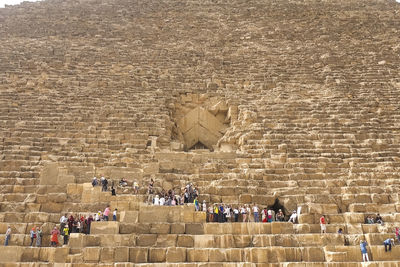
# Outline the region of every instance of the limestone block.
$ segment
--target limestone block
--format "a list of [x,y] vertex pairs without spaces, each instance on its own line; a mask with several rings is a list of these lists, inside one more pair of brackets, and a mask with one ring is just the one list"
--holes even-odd
[[157,239],[157,235],[155,234],[140,234],[137,238],[136,242],[138,246],[146,247],[153,246],[156,244]]
[[171,234],[181,234],[185,233],[185,224],[183,223],[174,223],[172,224],[171,225]]
[[373,246],[376,245],[378,246],[383,244],[383,241],[389,238],[394,238],[394,234],[385,234],[373,233],[369,233],[364,235],[366,240],[367,241],[369,246]]
[[206,212],[194,212],[193,215],[193,222],[198,223],[205,223],[206,221]]
[[78,184],[72,183],[74,184],[67,184],[67,194],[70,195],[82,195],[83,190],[83,186],[82,184]]
[[246,261],[254,263],[271,263],[278,262],[278,260],[285,262],[283,261],[285,261],[283,253],[284,252],[282,248],[278,247],[273,247],[275,248],[246,248],[245,251],[245,257]]
[[241,203],[248,204],[253,203],[252,199],[252,195],[248,194],[241,194],[239,197],[239,202]]
[[152,223],[150,227],[150,233],[153,234],[169,234],[170,232],[170,224],[166,223]]
[[82,248],[86,246],[85,237],[87,235],[76,233],[71,233],[69,239],[68,245],[71,247],[76,248]]
[[209,249],[209,261],[212,262],[227,262],[228,260],[228,256],[227,251],[226,249],[216,248],[213,248]]
[[40,261],[45,261],[57,263],[64,263],[67,261],[67,257],[69,252],[69,248],[67,247],[55,248],[47,247],[43,247],[40,249],[40,253],[39,255]]
[[343,214],[345,222],[348,223],[364,223],[365,217],[365,216],[363,213],[359,213],[347,212]]
[[176,245],[177,239],[177,235],[173,234],[161,234],[157,236],[156,245],[158,247],[175,247]]
[[187,223],[185,226],[185,233],[187,234],[196,235],[200,235],[204,234],[204,231],[203,224],[197,223]]
[[[329,214],[331,215],[327,215],[327,220],[328,218],[329,223],[334,224],[340,224],[345,223],[345,220],[343,214]],[[319,223],[319,221],[315,222],[318,223]]]
[[114,262],[128,262],[129,260],[129,247],[115,247],[114,254]]
[[[17,233],[21,234],[25,234],[26,233],[27,225],[26,223],[14,223],[10,224],[6,223],[0,223],[0,234],[5,234],[7,230],[8,226],[10,226],[13,234],[17,234]],[[31,227],[27,229],[29,229],[29,230],[33,227]]]
[[177,240],[177,246],[180,247],[194,247],[194,240],[193,236],[189,235],[178,235]]
[[114,260],[114,247],[104,247],[106,248],[101,248],[100,253],[100,262],[113,262]]
[[315,218],[314,214],[300,214],[298,217],[298,222],[301,224],[314,224],[315,222]]
[[135,263],[146,263],[148,258],[148,248],[138,247],[130,247],[129,250],[129,261]]
[[214,247],[214,236],[212,235],[195,235],[193,236],[194,240],[194,247],[197,248],[205,248]]
[[188,247],[187,252],[187,261],[190,262],[208,262],[209,260],[209,249],[201,249],[197,248],[189,249]]
[[231,234],[227,234],[225,235],[216,235],[214,238],[214,245],[215,247],[224,248],[232,248],[235,244],[235,242],[232,235]]
[[282,253],[279,253],[278,256],[278,260],[279,262],[283,261],[294,262],[298,262],[302,261],[302,253],[300,248],[296,247],[284,247],[286,248],[282,248]]
[[[308,206],[308,213],[323,214],[337,214],[338,212],[338,208],[336,204],[321,204],[313,203],[313,204]],[[306,211],[303,212],[306,213]]]
[[119,220],[120,222],[131,223],[138,223],[138,211],[129,211],[125,210],[127,211],[121,211],[120,213]]
[[260,235],[253,235],[255,236],[249,235],[233,235],[234,242],[234,246],[233,247],[239,248],[252,247],[250,246],[259,247],[269,246],[269,245],[271,241],[271,246],[275,243],[275,239],[274,236]]
[[166,262],[186,262],[186,248],[182,248],[170,247],[167,249],[166,256]]
[[87,262],[99,262],[100,258],[101,247],[87,247],[83,249],[83,257],[86,263]]
[[370,233],[374,233],[378,232],[377,229],[377,225],[375,224],[362,224],[361,226],[364,234]]
[[149,262],[165,262],[166,260],[166,248],[149,248]]
[[58,180],[58,176],[59,172],[58,165],[56,162],[47,162],[43,167],[42,171],[40,175],[40,184],[43,185],[57,185]]
[[375,261],[400,261],[400,247],[398,246],[392,247],[392,250],[387,252],[385,252],[385,249],[382,240],[382,244],[377,246],[370,246],[370,250],[372,255],[372,259]]
[[[138,224],[126,223],[120,223],[120,234],[126,234],[137,233],[138,226],[136,225]],[[148,226],[149,228],[151,227],[149,226]],[[149,232],[149,231],[150,230],[146,231]]]
[[324,262],[325,260],[325,254],[323,248],[319,247],[303,247],[305,248],[301,248],[302,257],[302,261],[311,262]]
[[[118,208],[117,209],[120,211],[129,211],[130,209],[130,201],[127,201],[113,200],[111,195],[108,194],[110,193],[100,193],[102,194],[98,197],[102,199],[102,202],[109,202],[112,209]],[[103,195],[103,194],[107,194],[105,198]]]
[[85,236],[85,240],[86,246],[90,247],[93,246],[99,246],[100,244],[100,237],[96,235],[90,234]]
[[63,211],[64,204],[62,203],[58,203],[48,202],[50,203],[42,204],[41,207],[40,212],[51,213],[61,213],[62,209]]
[[244,260],[244,254],[242,249],[236,248],[226,249],[227,255],[227,257],[230,262],[243,262]]
[[271,225],[271,233],[274,234],[293,234],[294,232],[293,224],[292,223],[284,222],[272,222]]
[[21,256],[22,258],[24,248],[22,247],[9,246],[5,247],[2,247],[0,251],[0,263],[12,263],[21,262]]
[[91,224],[91,228],[90,230],[92,235],[99,234],[119,234],[119,222],[113,221],[103,221],[99,222],[92,222]]
[[328,246],[324,247],[325,257],[325,258],[327,262],[337,262],[356,261],[362,261],[362,255],[361,255],[359,246]]
[[363,230],[361,224],[357,223],[359,224],[352,223],[354,224],[347,224],[346,226],[348,235],[349,234],[363,234]]

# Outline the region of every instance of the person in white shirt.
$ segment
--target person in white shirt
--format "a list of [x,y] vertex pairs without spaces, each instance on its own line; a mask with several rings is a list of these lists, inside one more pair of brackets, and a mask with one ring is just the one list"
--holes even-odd
[[160,199],[158,195],[156,195],[153,201],[154,201],[154,205],[160,205]]
[[230,206],[226,206],[224,211],[226,220],[226,222],[230,222],[229,221],[231,217],[231,210]]
[[296,213],[295,209],[290,217],[288,222],[296,223],[297,217],[297,211]]
[[62,230],[64,228],[68,221],[67,214],[64,214],[60,219],[60,229]]
[[159,200],[159,205],[163,206],[165,203],[165,198],[162,196]]
[[246,208],[245,207],[241,207],[240,210],[240,211],[242,215],[242,221],[245,222],[247,221],[247,217]]
[[206,212],[207,211],[206,202],[207,201],[203,200],[202,209],[202,211]]
[[113,221],[117,221],[117,210],[116,208],[113,212]]
[[237,222],[238,222],[239,216],[239,212],[238,208],[234,208],[233,210],[234,216],[234,221]]
[[254,205],[253,207],[254,221],[255,222],[259,222],[259,210],[257,206],[258,205]]

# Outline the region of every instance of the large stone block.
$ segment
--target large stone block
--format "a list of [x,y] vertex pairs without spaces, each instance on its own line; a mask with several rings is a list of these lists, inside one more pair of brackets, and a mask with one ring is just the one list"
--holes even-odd
[[171,225],[171,234],[184,234],[185,232],[185,224],[183,223],[174,223],[172,224]]
[[135,263],[144,263],[148,262],[148,248],[138,247],[133,247],[129,248],[129,261]]
[[129,247],[115,247],[114,254],[114,262],[128,262],[129,260]]
[[58,263],[64,263],[67,261],[67,257],[69,252],[69,248],[67,247],[57,248],[43,247],[40,249],[40,253],[39,255],[40,261],[44,261]]
[[193,236],[194,240],[194,247],[197,248],[207,248],[214,247],[214,236],[212,235],[195,235]]
[[197,248],[189,249],[188,247],[187,252],[187,261],[190,262],[208,262],[209,260],[209,249],[201,249]]
[[169,234],[170,232],[170,224],[166,223],[152,223],[150,227],[150,233],[153,234]]
[[83,249],[83,257],[85,261],[86,262],[99,262],[100,258],[101,247],[87,247]]
[[194,245],[194,240],[193,236],[189,235],[178,235],[177,240],[177,246],[180,247],[193,247]]
[[377,246],[370,246],[370,251],[372,255],[372,259],[375,261],[400,261],[400,247],[398,246],[392,247],[392,250],[387,252],[385,252],[385,247],[384,249],[383,241],[382,244]]
[[105,263],[114,262],[114,247],[104,247],[106,248],[101,248],[100,253],[100,262]]
[[293,234],[294,232],[293,224],[292,223],[284,222],[272,222],[271,225],[271,233],[274,234]]
[[119,217],[119,221],[122,222],[133,224],[131,223],[137,223],[138,221],[138,211],[121,211]]
[[167,249],[166,256],[166,262],[186,262],[186,248],[182,248],[170,247]]
[[166,248],[149,248],[149,262],[154,263],[161,262],[165,262],[166,260]]
[[91,234],[119,234],[119,222],[113,221],[103,221],[99,222],[92,222],[90,232],[91,230]]
[[362,261],[362,257],[359,246],[327,246],[323,248],[325,253],[325,258],[327,262],[339,262],[358,261]]
[[197,223],[189,223],[185,225],[185,233],[187,234],[196,235],[200,235],[204,234],[204,229],[203,224]]
[[144,247],[155,246],[157,239],[157,235],[155,234],[142,234],[138,236],[136,242],[138,246]]
[[157,236],[156,246],[159,247],[175,247],[176,245],[177,239],[177,235],[171,234],[162,234]]
[[40,249],[41,248],[29,247],[25,247],[22,254],[21,259],[24,262],[35,262],[39,261]]
[[0,263],[14,263],[21,262],[21,256],[22,258],[24,248],[22,247],[9,246],[5,247],[2,247],[0,250]]

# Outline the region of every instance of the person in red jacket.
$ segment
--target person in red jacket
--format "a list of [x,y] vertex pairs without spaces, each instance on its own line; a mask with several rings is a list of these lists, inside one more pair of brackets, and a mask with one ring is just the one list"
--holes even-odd
[[320,218],[321,234],[324,233],[326,233],[326,220],[324,215],[323,214]]
[[51,246],[56,247],[58,244],[58,235],[60,235],[60,231],[56,228],[58,227],[54,227],[54,228],[51,233]]

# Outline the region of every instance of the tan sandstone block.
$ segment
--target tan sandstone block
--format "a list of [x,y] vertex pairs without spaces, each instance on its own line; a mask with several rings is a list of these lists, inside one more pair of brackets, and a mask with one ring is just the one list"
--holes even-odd
[[194,212],[193,217],[193,222],[198,223],[205,223],[206,221],[206,212]]
[[113,221],[103,221],[99,222],[92,222],[90,232],[91,230],[91,234],[119,234],[119,222]]
[[191,249],[187,249],[187,261],[190,262],[208,262],[209,260],[209,249],[202,249],[195,248]]
[[138,211],[121,211],[120,213],[119,220],[120,222],[131,223],[137,223],[138,221]]
[[144,247],[155,246],[157,239],[157,235],[155,234],[142,234],[138,236],[136,242],[138,246]]
[[177,246],[180,247],[193,247],[194,245],[194,240],[193,236],[189,235],[179,235],[177,238]]
[[227,262],[228,260],[228,256],[227,251],[226,249],[216,248],[210,248],[209,251],[209,261],[212,262]]
[[173,234],[161,234],[157,236],[156,246],[159,247],[175,247],[176,245],[177,239],[177,235]]
[[128,262],[129,260],[129,247],[115,247],[114,250],[114,262]]
[[100,262],[104,263],[113,262],[114,260],[114,247],[102,247],[100,251]]
[[174,223],[172,224],[171,225],[171,234],[184,234],[185,232],[185,224],[183,223]]
[[100,254],[101,248],[99,247],[87,247],[83,249],[83,257],[86,263],[87,262],[99,262],[100,258]]
[[185,226],[185,233],[187,234],[196,235],[200,235],[204,234],[204,231],[203,224],[197,223],[187,223]]
[[212,235],[195,235],[193,236],[194,240],[194,247],[197,248],[206,248],[213,247],[214,245],[214,236]]
[[25,248],[20,247],[10,246],[4,247],[6,246],[0,248],[0,263],[2,263],[21,262],[21,258],[23,253],[23,249]]
[[370,250],[374,261],[400,261],[400,247],[398,246],[393,247],[392,245],[392,251],[385,252],[385,249],[382,240],[382,244],[377,246],[370,246]]
[[155,224],[151,224],[150,229],[150,233],[153,234],[169,234],[170,232],[170,224],[166,223],[153,223]]
[[325,254],[323,248],[319,247],[303,247],[305,248],[301,248],[302,256],[302,261],[311,262],[321,262],[325,261]]
[[144,263],[148,262],[148,248],[135,247],[131,247],[130,249],[129,247],[129,261],[135,263]]
[[293,224],[292,223],[284,222],[272,222],[271,225],[271,233],[274,234],[293,234],[294,232]]
[[149,262],[153,263],[160,262],[165,262],[166,260],[166,248],[149,248]]
[[27,262],[35,262],[39,261],[40,257],[40,248],[36,247],[25,247],[23,250],[22,256],[21,257],[22,261]]
[[70,247],[77,248],[81,248],[86,246],[85,240],[85,236],[87,235],[75,233],[71,233],[68,244]]
[[166,256],[166,262],[186,262],[186,248],[178,248],[170,247],[167,249]]

